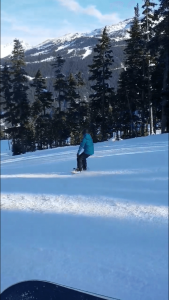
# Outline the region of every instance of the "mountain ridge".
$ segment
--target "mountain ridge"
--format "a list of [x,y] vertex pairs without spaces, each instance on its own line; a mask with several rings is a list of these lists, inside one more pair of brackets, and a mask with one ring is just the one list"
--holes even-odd
[[[49,43],[55,44],[56,45],[60,43],[67,43],[72,41],[78,38],[89,37],[89,38],[96,37],[100,37],[104,27],[103,28],[95,29],[90,32],[82,33],[69,33],[57,38],[54,38],[48,39],[34,46],[32,46],[25,41],[21,41],[23,47],[25,51],[36,49],[40,50],[42,47],[42,49],[48,47]],[[118,41],[128,38],[127,32],[126,31],[130,25],[133,19],[129,18],[116,24],[105,26],[107,27],[107,31],[111,39],[115,39],[113,40]],[[1,45],[1,58],[4,58],[10,55],[12,51],[13,47],[13,42],[12,42],[5,45]],[[6,54],[5,52],[6,49]]]
[[[39,68],[41,70],[42,76],[46,79],[47,89],[51,91],[55,98],[55,92],[53,88],[54,78],[54,71],[51,65],[55,57],[59,54],[66,60],[62,70],[65,75],[74,74],[80,71],[86,84],[82,89],[82,97],[86,97],[89,101],[89,95],[91,92],[90,82],[88,81],[89,73],[88,65],[92,63],[94,53],[93,48],[96,46],[104,28],[104,27],[85,33],[68,33],[58,38],[48,39],[35,46],[31,46],[22,40],[21,42],[25,50],[25,69],[28,74],[28,80],[32,80]],[[133,19],[131,18],[115,24],[107,26],[107,31],[111,41],[114,61],[112,67],[113,70],[112,77],[109,84],[116,89],[120,73],[124,68],[124,49],[126,45],[125,40],[129,38],[127,31],[130,27]],[[1,62],[2,66],[5,61],[10,63],[10,55],[2,58]]]

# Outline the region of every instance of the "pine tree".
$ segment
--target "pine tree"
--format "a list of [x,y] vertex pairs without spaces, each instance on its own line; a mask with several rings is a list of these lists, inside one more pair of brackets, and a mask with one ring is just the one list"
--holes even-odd
[[68,133],[66,127],[66,122],[67,118],[66,118],[67,98],[67,88],[68,90],[66,76],[62,73],[62,69],[65,62],[65,61],[59,54],[52,65],[52,66],[55,70],[55,76],[54,89],[56,93],[56,98],[55,98],[58,105],[57,109],[55,110],[53,123],[54,129],[53,127],[53,132],[57,145],[62,146],[67,138]]
[[[15,148],[17,148],[17,154],[21,153],[25,153],[27,145],[26,128],[29,122],[30,112],[30,107],[27,94],[27,91],[29,88],[27,83],[28,81],[26,77],[26,73],[24,69],[25,64],[24,59],[24,50],[19,40],[15,39],[14,42],[14,48],[12,52],[11,60],[12,78],[12,101],[14,104],[14,109],[15,119],[13,125],[13,131],[12,135],[13,143],[13,154],[15,154]],[[16,147],[14,146],[17,145]]]
[[79,120],[79,103],[80,97],[78,93],[76,92],[77,84],[76,80],[75,79],[71,73],[70,74],[67,81],[68,87],[68,101],[69,105],[68,114],[68,122],[71,134],[71,144],[78,144],[79,142],[80,123]]
[[89,118],[88,113],[89,103],[87,101],[85,96],[83,94],[82,96],[81,90],[85,85],[85,83],[82,77],[82,76],[81,72],[77,72],[79,73],[75,74],[77,89],[79,96],[80,96],[78,102],[79,103],[78,106],[79,125],[79,142],[81,141],[82,137],[82,130],[89,127]]
[[27,140],[26,151],[28,152],[32,152],[36,150],[36,148],[35,141],[36,143],[35,136],[35,130],[34,125],[30,120],[29,123],[26,124],[25,128],[26,142]]
[[149,45],[151,53],[156,54],[156,59],[158,66],[159,73],[158,74],[159,81],[162,82],[161,93],[161,102],[162,110],[161,123],[161,127],[162,133],[167,132],[169,132],[169,76],[169,46],[168,48],[169,42],[169,0],[159,0],[160,2],[159,8],[155,11],[155,20],[157,24],[154,28],[154,32],[155,32],[154,36],[150,42]]
[[58,55],[55,60],[53,64],[52,65],[54,69],[55,67],[55,79],[54,88],[57,94],[56,99],[56,100],[58,103],[58,107],[59,113],[61,112],[63,103],[65,102],[67,93],[66,87],[67,89],[66,76],[61,72],[65,61],[60,55]]
[[38,149],[42,150],[44,146],[48,148],[48,144],[51,144],[51,138],[49,142],[49,138],[51,135],[51,119],[49,113],[48,114],[46,110],[50,108],[53,101],[52,97],[52,93],[47,90],[46,87],[46,82],[41,73],[40,70],[38,70],[31,84],[31,86],[35,88],[34,97],[35,100],[31,108],[32,117],[35,123],[35,135],[36,139],[38,142]]
[[1,101],[0,103],[1,107],[1,111],[3,106],[3,114],[1,114],[1,118],[5,121],[4,122],[8,124],[8,128],[7,132],[9,135],[12,131],[12,128],[15,122],[15,117],[14,104],[12,100],[12,83],[11,72],[9,67],[6,62],[4,66],[1,70],[0,75],[0,85]]
[[65,111],[61,111],[61,113],[59,114],[57,109],[55,109],[52,119],[52,131],[54,142],[56,147],[61,146],[67,145],[66,144],[66,140],[67,142],[68,137],[70,137],[70,126],[68,122],[68,116],[66,112]]
[[[135,10],[135,14],[130,30],[128,31],[130,38],[126,40],[127,45],[124,51],[125,53],[125,70],[121,73],[118,84],[117,96],[118,102],[118,108],[119,112],[117,114],[118,123],[122,124],[124,129],[130,132],[130,136],[137,136],[136,122],[138,118],[135,113],[137,110],[142,112],[142,122],[144,126],[145,111],[144,106],[144,99],[142,99],[143,78],[142,69],[142,58],[143,54],[142,43],[142,34],[140,29],[139,14],[139,8],[138,4],[134,9]],[[125,135],[128,135],[127,131]]]
[[118,82],[118,86],[116,98],[116,102],[113,107],[114,111],[115,125],[115,130],[116,132],[120,131],[124,131],[124,133],[123,137],[128,138],[129,136],[132,137],[137,135],[134,122],[135,120],[135,115],[136,105],[134,101],[131,101],[131,91],[129,95],[130,87],[129,89],[130,83],[130,81],[128,84],[128,71],[123,71],[120,75]]
[[43,110],[43,114],[45,117],[46,113],[46,109],[48,109],[50,108],[53,101],[52,97],[52,93],[47,90],[46,86],[46,82],[41,73],[40,70],[38,70],[32,83],[31,84],[32,87],[35,87],[35,100],[33,108],[34,108],[35,112],[35,114],[40,113],[42,113],[42,109]]
[[[114,61],[113,58],[110,39],[107,33],[106,26],[103,31],[102,36],[99,40],[99,42],[94,49],[94,51],[96,54],[93,59],[93,64],[89,66],[89,70],[92,75],[89,78],[89,80],[95,83],[90,87],[95,91],[88,97],[92,100],[90,102],[91,120],[91,130],[93,137],[94,141],[102,140],[101,141],[107,140],[108,136],[108,123],[109,105],[112,92],[113,88],[109,87],[109,81],[112,76],[112,71],[109,69]],[[100,133],[100,137],[98,136]]]
[[163,70],[162,65],[156,62],[154,67],[153,70],[151,78],[152,90],[152,96],[154,109],[153,113],[154,119],[153,124],[154,122],[154,131],[156,134],[156,129],[160,128],[161,126],[161,121],[162,109],[161,102],[162,104],[161,94],[163,83],[163,79],[161,75],[163,72]]
[[144,15],[143,19],[141,21],[142,34],[142,38],[144,42],[143,44],[144,52],[143,60],[144,68],[143,73],[144,71],[144,84],[143,88],[145,88],[145,83],[147,86],[147,94],[149,110],[150,130],[150,134],[154,134],[153,117],[153,102],[151,88],[152,90],[151,81],[151,77],[152,69],[150,69],[150,65],[151,66],[153,62],[153,58],[151,57],[150,52],[148,48],[148,44],[151,39],[152,39],[153,35],[154,16],[153,12],[152,7],[154,8],[157,4],[148,0],[144,0],[144,5],[142,6],[143,10],[142,14]]

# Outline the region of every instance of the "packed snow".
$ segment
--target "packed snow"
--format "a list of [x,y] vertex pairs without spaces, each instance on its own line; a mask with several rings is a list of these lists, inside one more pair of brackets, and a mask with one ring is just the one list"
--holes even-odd
[[68,49],[68,52],[67,53],[69,54],[74,51],[76,50],[74,49]]
[[48,52],[48,50],[44,50],[44,51],[37,52],[33,54],[29,55],[32,56],[38,56],[43,54],[47,54]]
[[71,171],[76,165],[76,154],[79,146],[70,146],[34,152],[12,157],[8,141],[1,141],[1,272],[1,287],[2,291],[11,285],[21,281],[34,279],[45,280],[87,291],[125,300],[168,300],[168,134],[160,134],[151,136],[113,142],[113,138],[107,142],[95,144],[95,154],[88,158],[88,170],[80,174],[72,175]]
[[87,46],[89,47],[86,47],[82,48],[86,51],[85,52],[82,56],[83,56],[82,59],[86,58],[87,56],[91,55],[92,51],[91,47]]
[[29,80],[27,81],[31,81],[35,78],[28,75],[23,75]]
[[26,64],[30,64],[42,62],[48,61],[52,61],[56,58],[53,56],[52,56],[48,57],[48,58],[37,61],[30,62],[26,62]]

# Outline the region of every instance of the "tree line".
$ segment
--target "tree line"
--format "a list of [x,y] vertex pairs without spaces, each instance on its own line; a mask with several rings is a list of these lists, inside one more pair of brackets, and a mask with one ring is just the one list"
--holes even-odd
[[[113,73],[113,53],[106,26],[93,50],[94,54],[92,64],[88,66],[91,91],[88,102],[81,95],[80,91],[86,83],[80,72],[66,76],[62,72],[65,59],[58,54],[52,63],[55,72],[54,85],[55,96],[47,89],[45,79],[42,75],[40,70],[37,71],[32,81],[28,82],[28,75],[25,70],[24,50],[19,40],[14,39],[14,48],[9,62],[1,68],[0,79],[1,105],[2,109],[1,117],[7,125],[4,131],[12,141],[12,151],[14,155],[26,152],[61,146],[79,144],[82,137],[82,129],[87,127],[92,135],[94,142],[105,141],[111,137],[115,131],[118,138],[128,138],[148,135],[148,131],[154,135],[159,127],[162,133],[169,132],[169,25],[169,0],[160,0],[158,9],[155,9],[156,4],[148,0],[144,0],[142,16],[140,19],[138,3],[134,10],[134,18],[129,31],[129,37],[126,41],[124,69],[120,74],[117,91],[109,83]],[[31,87],[32,93],[32,101],[28,101],[28,91]]]

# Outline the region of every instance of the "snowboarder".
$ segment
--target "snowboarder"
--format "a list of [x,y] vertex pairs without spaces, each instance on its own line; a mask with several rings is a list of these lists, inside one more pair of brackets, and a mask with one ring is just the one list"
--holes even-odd
[[[79,149],[77,153],[77,169],[75,169],[75,171],[80,172],[83,170],[87,170],[87,163],[86,159],[90,156],[94,154],[94,146],[92,138],[90,134],[89,134],[87,129],[84,129],[82,133],[83,133],[83,138],[79,147]],[[82,152],[83,148],[85,150]]]

